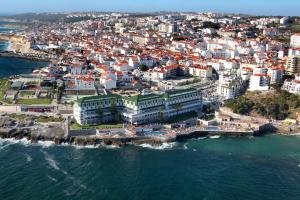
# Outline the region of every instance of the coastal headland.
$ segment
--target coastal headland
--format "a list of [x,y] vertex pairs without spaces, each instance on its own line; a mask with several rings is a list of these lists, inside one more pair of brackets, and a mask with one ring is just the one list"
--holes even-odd
[[2,33],[1,35],[0,33],[0,41],[5,41],[10,42],[10,47],[11,48],[6,51],[0,52],[0,56],[3,57],[9,57],[23,59],[37,61],[45,61],[47,62],[51,60],[49,56],[45,53],[31,49],[31,44],[25,37],[21,35],[11,34]]

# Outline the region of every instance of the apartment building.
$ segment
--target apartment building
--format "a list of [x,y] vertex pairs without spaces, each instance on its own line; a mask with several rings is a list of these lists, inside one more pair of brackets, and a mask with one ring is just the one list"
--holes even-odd
[[289,57],[287,62],[286,69],[286,73],[291,75],[294,74],[300,73],[300,56],[292,56],[290,57]]
[[300,94],[300,76],[299,74],[295,76],[295,79],[291,80],[286,80],[283,85],[282,88],[284,90],[288,91],[290,93],[296,94]]
[[300,48],[300,34],[295,34],[291,36],[290,46],[294,48]]

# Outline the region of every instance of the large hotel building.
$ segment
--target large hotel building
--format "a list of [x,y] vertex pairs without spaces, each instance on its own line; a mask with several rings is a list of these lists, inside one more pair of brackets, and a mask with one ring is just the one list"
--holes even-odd
[[111,94],[99,96],[87,97],[77,100],[74,105],[74,116],[78,124],[83,125],[88,125],[106,123],[115,120],[115,118],[122,118],[124,122],[136,125],[149,123],[169,119],[176,116],[187,113],[197,113],[201,110],[202,106],[201,94],[195,89],[187,89],[185,90],[171,90],[161,94],[147,94],[143,95],[141,94],[133,96],[123,96],[115,94]]

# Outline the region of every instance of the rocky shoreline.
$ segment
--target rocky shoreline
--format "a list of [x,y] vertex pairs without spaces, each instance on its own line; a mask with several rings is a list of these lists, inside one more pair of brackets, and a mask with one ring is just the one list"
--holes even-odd
[[10,52],[0,52],[0,57],[6,57],[15,58],[29,60],[34,61],[45,62],[49,62],[52,60],[49,58],[45,58],[37,56],[29,55],[24,55],[16,53]]
[[6,130],[0,129],[0,138],[5,139],[11,139],[20,140],[25,139],[29,141],[29,143],[35,144],[39,142],[51,142],[56,145],[66,145],[64,144],[79,146],[93,146],[95,147],[99,145],[109,146],[120,147],[131,145],[137,146],[142,145],[160,146],[166,143],[179,142],[184,141],[195,138],[208,137],[216,138],[219,137],[245,137],[260,136],[265,134],[268,132],[258,132],[254,134],[246,133],[243,134],[235,132],[229,132],[226,134],[221,134],[206,132],[199,132],[195,131],[185,135],[176,135],[175,137],[163,138],[159,137],[141,136],[133,136],[113,137],[109,137],[103,138],[96,136],[45,136],[45,134],[40,134],[39,130],[33,131],[28,128],[22,129],[16,129]]

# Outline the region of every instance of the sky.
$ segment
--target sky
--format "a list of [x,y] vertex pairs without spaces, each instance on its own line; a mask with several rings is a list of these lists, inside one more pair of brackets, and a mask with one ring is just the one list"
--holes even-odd
[[261,15],[279,15],[300,16],[300,0],[0,0],[0,14],[10,14],[32,12],[62,12],[85,11],[109,11],[132,12],[142,12],[165,11],[185,11],[208,12],[239,13]]

